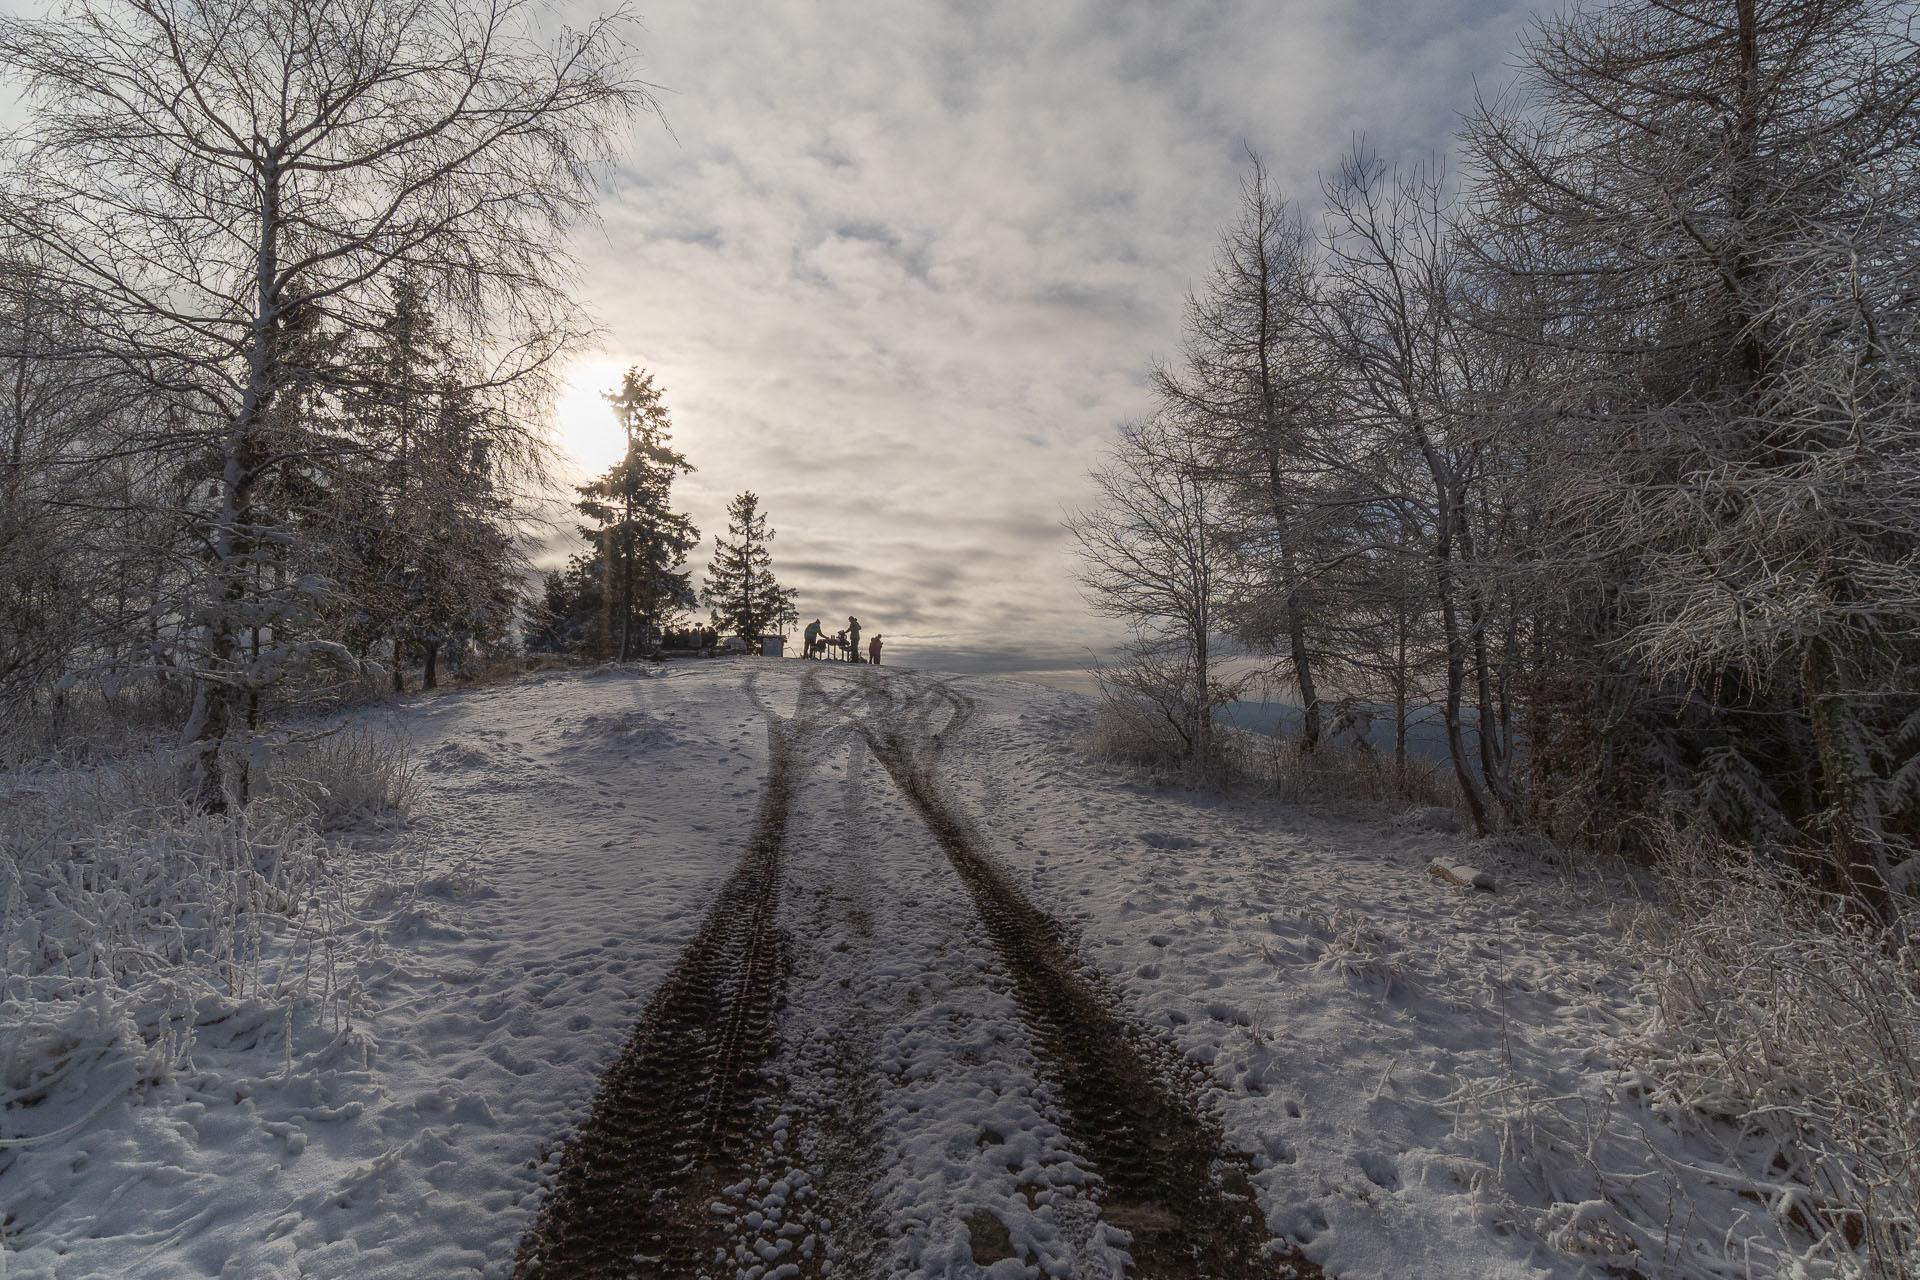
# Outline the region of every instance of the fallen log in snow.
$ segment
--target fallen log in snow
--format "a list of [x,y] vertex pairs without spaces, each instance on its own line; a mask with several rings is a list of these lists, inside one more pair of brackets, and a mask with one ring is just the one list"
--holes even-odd
[[1495,889],[1495,880],[1489,873],[1469,865],[1436,858],[1429,864],[1427,871],[1429,875],[1444,882],[1463,888],[1471,888],[1490,892]]

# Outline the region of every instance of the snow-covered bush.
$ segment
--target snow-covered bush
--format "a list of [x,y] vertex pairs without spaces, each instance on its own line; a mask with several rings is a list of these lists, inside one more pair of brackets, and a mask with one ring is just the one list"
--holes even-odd
[[271,771],[270,791],[303,807],[312,825],[320,831],[335,831],[363,823],[392,824],[406,820],[417,793],[417,769],[404,741],[356,727],[348,727],[298,747]]
[[1120,691],[1106,690],[1100,712],[1080,743],[1092,757],[1113,764],[1139,769],[1157,778],[1198,784],[1221,783],[1226,780],[1219,753],[1195,754],[1188,734],[1181,732],[1174,715],[1154,701]]
[[1865,906],[1814,893],[1801,878],[1760,857],[1729,849],[1675,846],[1662,870],[1667,910],[1643,917],[1642,942],[1663,967],[1658,1022],[1636,1049],[1642,1065],[1676,1105],[1701,1116],[1733,1116],[1774,1148],[1769,1163],[1806,1190],[1778,1212],[1825,1241],[1847,1275],[1904,1276],[1920,1257],[1920,955],[1909,931],[1920,919],[1912,915],[1885,925]]
[[241,998],[305,985],[296,953],[268,959],[268,941],[312,932],[325,912],[330,850],[298,810],[264,801],[223,813],[205,813],[184,802],[185,762],[158,754],[93,769],[63,771],[14,788],[0,803],[0,837],[6,852],[0,867],[0,999],[35,1003],[80,999],[101,986],[127,993],[147,993],[151,981],[174,990],[202,988]]

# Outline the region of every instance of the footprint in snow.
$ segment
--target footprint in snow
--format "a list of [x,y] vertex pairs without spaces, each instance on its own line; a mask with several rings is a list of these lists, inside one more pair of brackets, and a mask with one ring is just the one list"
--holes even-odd
[[1370,1181],[1383,1188],[1390,1190],[1398,1187],[1400,1183],[1396,1160],[1388,1154],[1376,1152],[1363,1152],[1356,1158],[1361,1170]]

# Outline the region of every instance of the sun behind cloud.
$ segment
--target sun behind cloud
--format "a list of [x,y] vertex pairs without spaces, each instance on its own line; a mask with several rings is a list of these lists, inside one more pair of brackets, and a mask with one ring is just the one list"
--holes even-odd
[[555,440],[563,452],[562,467],[588,477],[603,472],[620,459],[625,447],[625,438],[604,395],[618,389],[626,366],[605,356],[591,356],[577,360],[567,373],[565,386],[555,404],[556,429]]

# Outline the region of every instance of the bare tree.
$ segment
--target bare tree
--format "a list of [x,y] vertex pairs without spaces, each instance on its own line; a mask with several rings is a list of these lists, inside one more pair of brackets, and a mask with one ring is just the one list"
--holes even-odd
[[1291,683],[1302,701],[1302,749],[1311,751],[1322,737],[1323,719],[1309,630],[1312,607],[1304,544],[1315,512],[1310,453],[1325,401],[1321,349],[1312,342],[1312,310],[1316,305],[1312,237],[1272,186],[1257,155],[1242,182],[1239,217],[1223,232],[1206,285],[1186,298],[1182,363],[1156,370],[1155,387],[1162,400],[1204,440],[1214,468],[1230,485],[1237,515],[1224,542],[1243,563],[1245,589],[1227,603],[1223,618],[1254,652],[1284,652]]
[[[1349,474],[1370,479],[1375,501],[1401,525],[1422,530],[1432,595],[1440,620],[1445,673],[1441,712],[1457,781],[1476,829],[1486,831],[1498,813],[1510,818],[1518,808],[1506,768],[1510,754],[1498,734],[1487,635],[1489,621],[1473,515],[1490,453],[1484,418],[1474,412],[1484,374],[1469,334],[1457,318],[1457,260],[1452,240],[1451,197],[1437,164],[1400,172],[1358,149],[1326,187],[1329,206],[1327,336],[1342,380]],[[1465,713],[1470,696],[1474,702],[1474,746],[1468,744]]]
[[162,603],[175,576],[169,557],[178,549],[150,511],[168,500],[169,478],[144,457],[123,455],[117,448],[139,418],[164,409],[145,387],[101,359],[62,359],[84,299],[63,295],[30,263],[0,263],[0,695],[28,707],[77,667],[104,657],[120,657],[141,641],[141,621],[158,627]]
[[[58,284],[94,298],[82,344],[174,394],[183,414],[161,443],[191,452],[212,496],[179,512],[204,549],[205,569],[191,596],[197,694],[186,737],[198,745],[202,801],[217,807],[246,780],[223,772],[220,752],[251,692],[317,655],[349,656],[337,643],[294,635],[326,586],[306,572],[259,576],[256,555],[288,534],[257,499],[275,472],[346,442],[274,428],[275,405],[295,383],[361,390],[380,381],[354,336],[378,329],[393,282],[405,275],[491,360],[472,376],[474,388],[530,388],[579,330],[566,294],[565,226],[590,211],[591,174],[623,122],[649,99],[622,71],[613,18],[542,39],[536,9],[522,0],[74,0],[53,19],[0,21],[0,62],[24,87],[33,115],[6,142],[11,187],[0,220]],[[314,368],[289,354],[288,321],[304,312],[344,336]],[[245,641],[249,631],[271,641],[256,659]]]
[[1212,755],[1212,710],[1231,696],[1218,679],[1210,649],[1225,570],[1217,538],[1224,515],[1222,491],[1195,433],[1163,416],[1126,426],[1105,465],[1091,473],[1102,498],[1100,506],[1072,514],[1067,525],[1081,547],[1083,588],[1095,612],[1124,621],[1134,638],[1127,659],[1110,674],[1122,696],[1144,700],[1176,736],[1185,755],[1204,759]]

